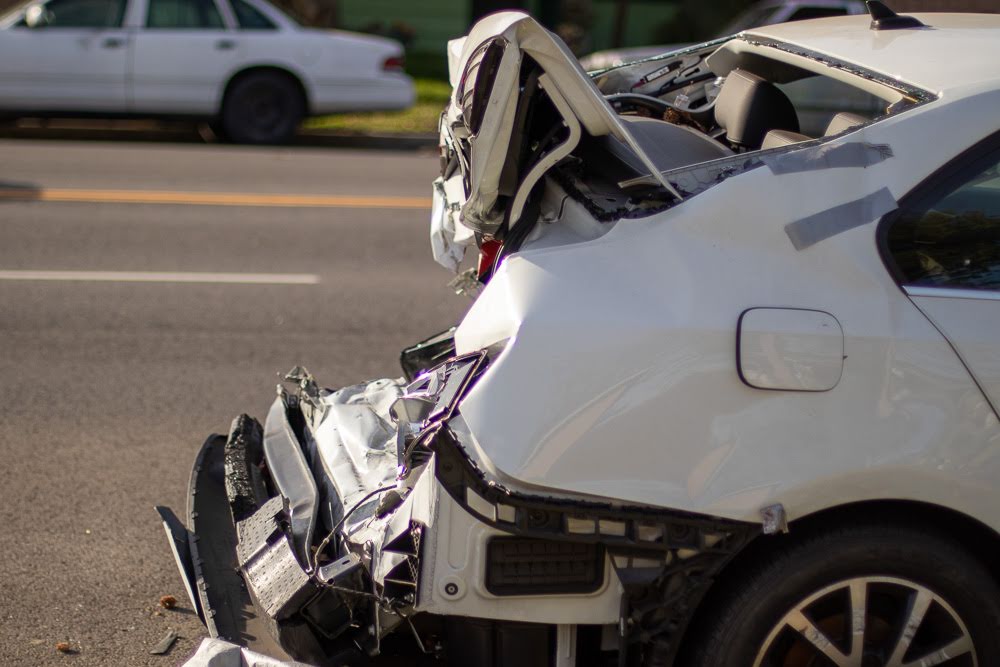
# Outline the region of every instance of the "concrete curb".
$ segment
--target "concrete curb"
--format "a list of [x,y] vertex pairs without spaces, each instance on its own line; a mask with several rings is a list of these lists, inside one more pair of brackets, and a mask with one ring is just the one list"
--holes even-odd
[[[178,123],[163,124],[146,122],[106,121],[70,123],[60,122],[0,126],[0,138],[13,139],[90,141],[123,141],[169,143],[222,144],[207,126]],[[435,134],[403,134],[399,135],[346,133],[317,130],[301,130],[289,145],[304,147],[321,147],[384,150],[417,150],[432,149],[437,146],[438,138]]]

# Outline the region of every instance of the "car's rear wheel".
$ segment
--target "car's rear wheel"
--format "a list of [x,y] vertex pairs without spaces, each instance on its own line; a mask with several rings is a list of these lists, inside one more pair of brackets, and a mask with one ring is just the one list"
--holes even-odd
[[221,128],[225,137],[234,142],[256,144],[274,144],[287,143],[294,135],[305,113],[305,102],[298,84],[288,75],[272,71],[262,71],[246,74],[231,84],[225,96],[221,116]]
[[925,667],[984,667],[1000,664],[1000,591],[988,570],[976,559],[943,537],[893,525],[849,527],[810,537],[762,560],[730,585],[733,590],[718,595],[692,636],[691,663],[700,667]]

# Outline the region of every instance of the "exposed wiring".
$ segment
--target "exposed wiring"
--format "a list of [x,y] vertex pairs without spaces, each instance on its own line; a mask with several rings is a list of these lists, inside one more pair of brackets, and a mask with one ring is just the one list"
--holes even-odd
[[393,485],[379,488],[374,490],[367,494],[352,506],[337,523],[320,544],[315,551],[313,557],[311,565],[314,572],[318,572],[318,558],[330,541],[340,530],[348,518],[362,505],[371,498],[379,494],[390,490],[394,490],[397,486]]

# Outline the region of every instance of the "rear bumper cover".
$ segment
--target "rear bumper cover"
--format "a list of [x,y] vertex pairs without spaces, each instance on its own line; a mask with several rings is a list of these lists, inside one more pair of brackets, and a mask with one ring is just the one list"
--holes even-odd
[[266,617],[258,613],[237,569],[237,535],[226,490],[226,437],[216,434],[209,437],[198,452],[190,477],[185,526],[169,508],[158,507],[178,569],[193,606],[213,638],[219,638],[250,647],[265,654],[281,659],[291,658],[273,637]]

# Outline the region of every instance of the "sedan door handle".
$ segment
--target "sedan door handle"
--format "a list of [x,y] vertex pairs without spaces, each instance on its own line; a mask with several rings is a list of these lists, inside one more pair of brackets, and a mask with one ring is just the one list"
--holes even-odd
[[123,47],[126,43],[125,39],[116,37],[111,37],[103,40],[101,43],[102,48],[111,49],[117,49]]
[[216,41],[215,46],[216,50],[233,50],[236,46],[235,41],[227,39]]

